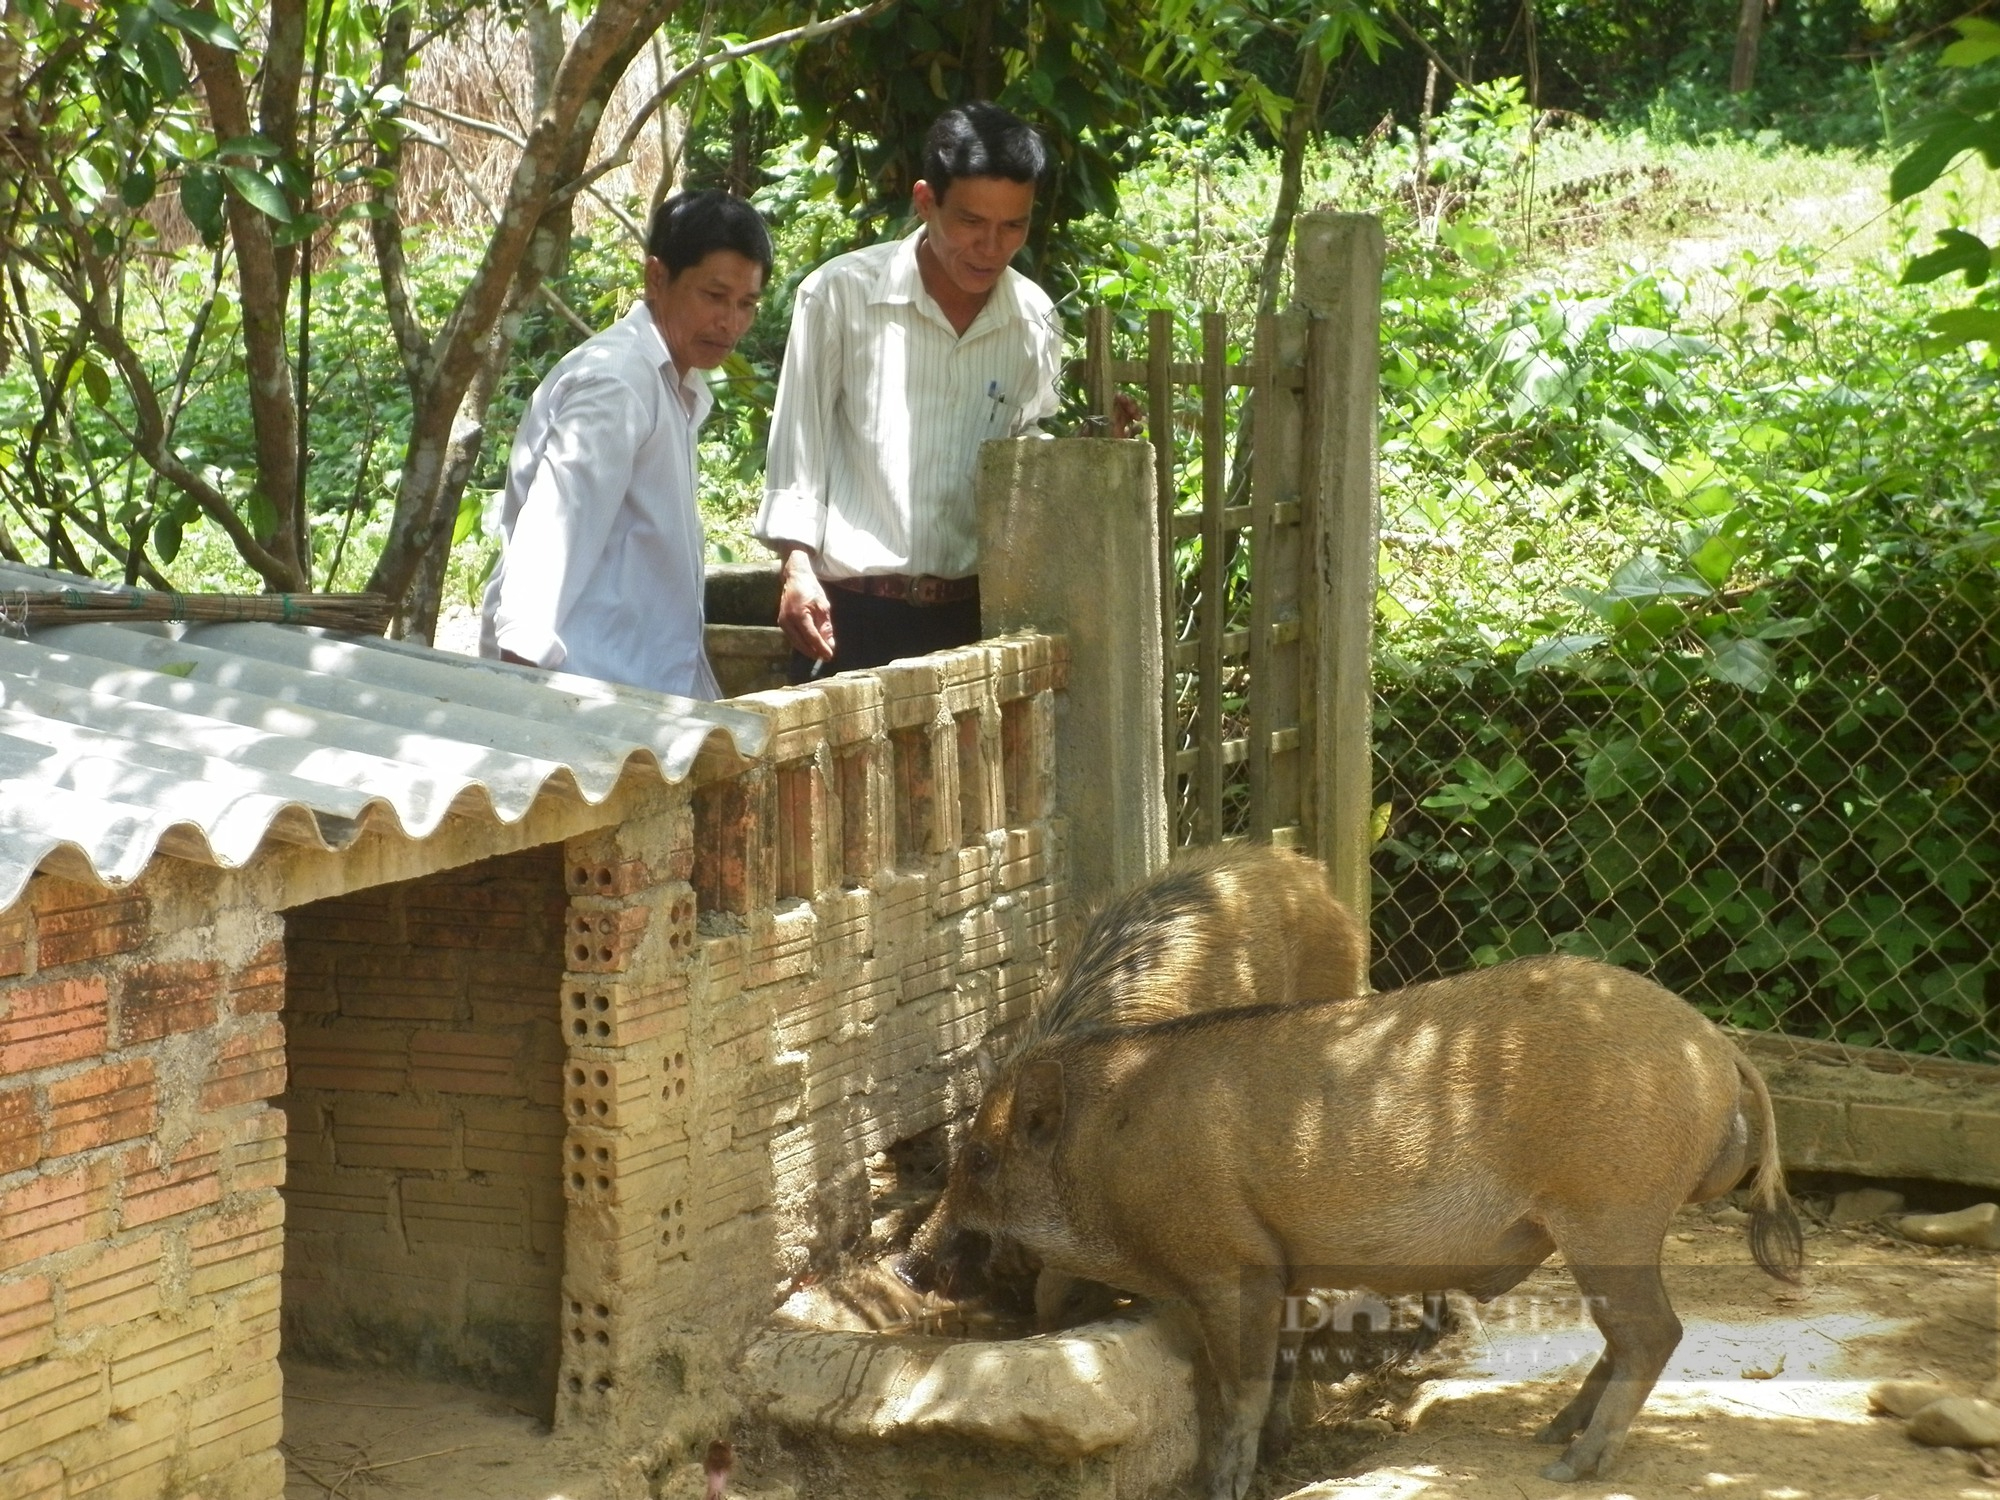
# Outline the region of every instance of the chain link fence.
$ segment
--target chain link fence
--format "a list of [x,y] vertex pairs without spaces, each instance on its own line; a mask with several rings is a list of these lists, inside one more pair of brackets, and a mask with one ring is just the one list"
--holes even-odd
[[1747,255],[1701,274],[1637,273],[1602,298],[1535,291],[1483,321],[1449,308],[1421,267],[1392,280],[1384,312],[1381,565],[1376,638],[1375,985],[1385,988],[1529,953],[1566,950],[1640,968],[1718,1017],[1749,1028],[1977,1061],[1999,1061],[2000,805],[2000,641],[1995,632],[2000,531],[1992,362],[1925,343],[1928,302],[1877,273]]

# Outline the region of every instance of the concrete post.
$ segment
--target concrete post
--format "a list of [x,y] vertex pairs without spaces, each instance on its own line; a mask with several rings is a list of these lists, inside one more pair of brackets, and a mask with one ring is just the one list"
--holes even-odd
[[1304,590],[1311,599],[1318,681],[1309,685],[1316,766],[1306,779],[1315,801],[1307,819],[1309,851],[1327,862],[1334,891],[1357,915],[1366,934],[1369,916],[1372,792],[1372,630],[1379,528],[1376,477],[1376,417],[1379,400],[1379,313],[1384,244],[1380,221],[1370,214],[1312,213],[1297,220],[1294,283],[1296,303],[1318,323],[1307,377],[1305,425],[1313,450],[1304,457],[1317,491],[1305,507],[1309,522]]
[[1098,439],[988,441],[981,450],[978,483],[983,631],[988,636],[1032,628],[1069,638],[1068,692],[1057,696],[1055,814],[1067,823],[1071,882],[1080,910],[1162,867],[1168,855],[1164,786],[1159,560],[1150,448],[1142,441]]

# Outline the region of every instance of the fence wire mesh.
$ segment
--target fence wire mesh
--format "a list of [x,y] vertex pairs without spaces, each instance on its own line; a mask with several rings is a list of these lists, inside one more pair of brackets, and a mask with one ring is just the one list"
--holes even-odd
[[1384,988],[1529,953],[1565,950],[1632,966],[1739,1026],[1973,1060],[1998,1061],[2000,790],[1992,753],[2000,728],[1991,370],[1963,351],[1924,350],[1921,308],[1898,314],[1895,288],[1748,258],[1683,283],[1662,272],[1636,274],[1605,298],[1530,293],[1477,327],[1405,286],[1385,304],[1381,570],[1376,639],[1375,984]]

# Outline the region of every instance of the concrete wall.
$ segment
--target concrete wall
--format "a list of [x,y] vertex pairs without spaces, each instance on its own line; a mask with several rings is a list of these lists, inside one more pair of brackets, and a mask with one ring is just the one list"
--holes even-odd
[[[431,1329],[464,1373],[493,1374],[501,1356],[476,1325],[511,1292],[532,1315],[515,1322],[544,1360],[554,1326],[557,1423],[632,1445],[710,1437],[729,1407],[724,1375],[743,1340],[795,1281],[867,1222],[870,1156],[951,1119],[977,1096],[972,1051],[992,1025],[1025,1014],[1074,915],[1065,889],[1062,828],[1050,818],[1056,708],[1067,664],[1060,641],[1023,636],[741,702],[773,721],[771,747],[752,763],[713,753],[678,787],[637,765],[602,805],[546,796],[516,825],[457,818],[422,843],[374,832],[340,855],[277,845],[237,872],[165,858],[116,895],[42,876],[0,921],[0,1495],[10,1500],[273,1500],[281,1493],[279,1327],[287,1291],[294,1330],[340,1327],[372,1274],[406,1312],[426,1284],[444,1288]],[[286,1108],[297,1117],[290,1186],[295,1253],[286,1285]],[[553,1244],[552,1143],[562,1236]]]
[[283,1333],[286,1351],[333,1363],[376,1363],[505,1392],[526,1406],[550,1408],[556,1376],[564,1208],[562,1186],[564,1022],[560,1000],[568,903],[562,847],[548,846],[300,907],[286,914],[288,1091],[277,1101],[288,1121]]

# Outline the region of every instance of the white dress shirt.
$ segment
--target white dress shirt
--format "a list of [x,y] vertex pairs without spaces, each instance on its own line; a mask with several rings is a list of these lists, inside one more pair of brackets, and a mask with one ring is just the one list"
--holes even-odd
[[696,435],[714,400],[700,373],[678,374],[656,322],[642,300],[624,318],[567,354],[537,388],[511,449],[502,515],[504,550],[482,603],[481,655],[496,657],[502,649],[542,666],[674,694],[707,699],[721,696],[703,649],[704,532],[696,502]]
[[892,573],[963,577],[977,571],[978,527],[973,490],[978,448],[984,440],[1022,435],[1056,411],[1062,346],[1052,302],[1034,282],[1008,268],[962,337],[923,287],[916,255],[918,233],[842,255],[815,270],[799,286],[770,429],[765,496],[754,531],[767,544],[795,543],[815,550],[823,578]]

